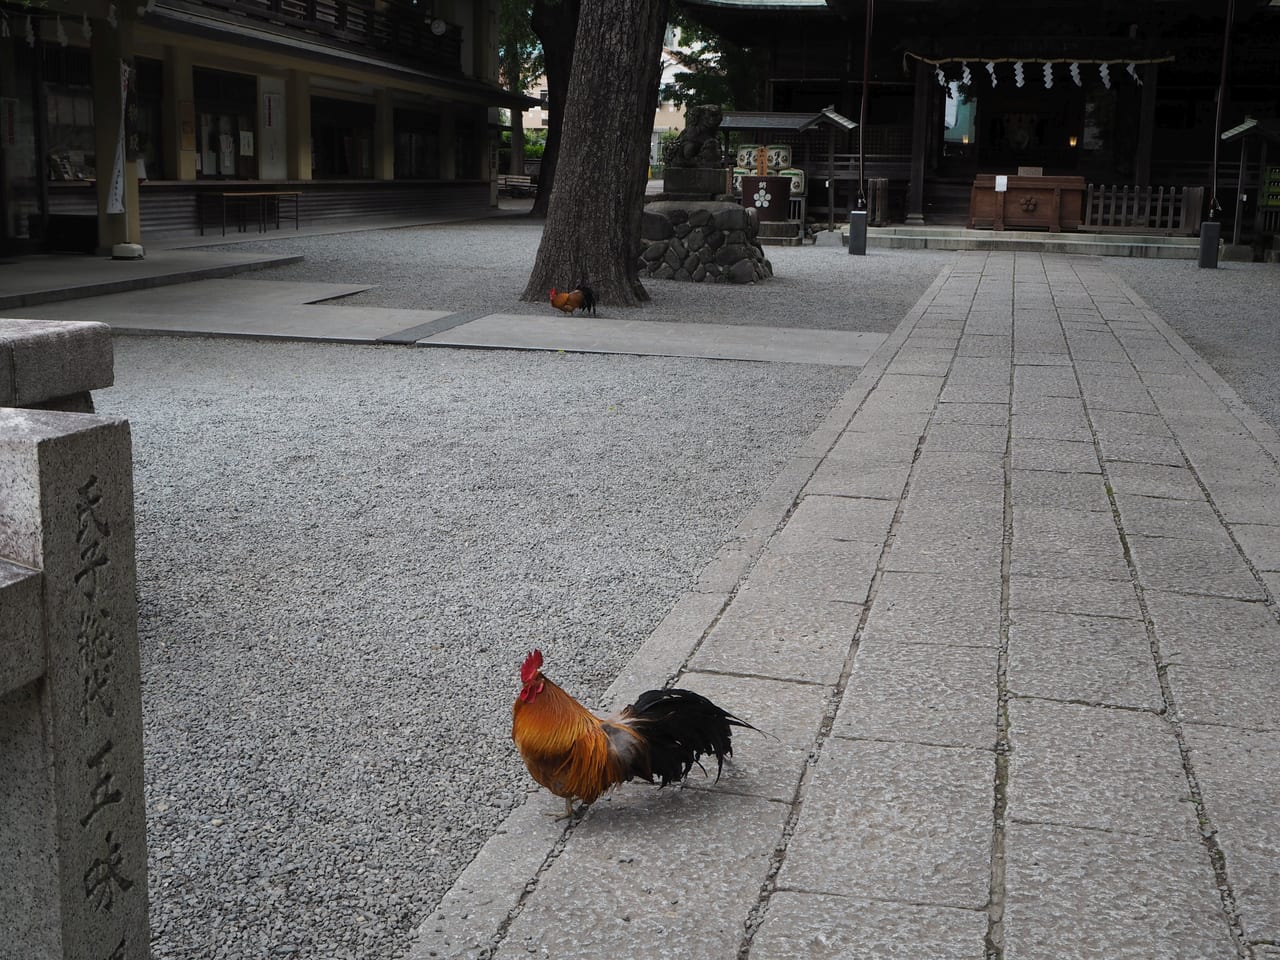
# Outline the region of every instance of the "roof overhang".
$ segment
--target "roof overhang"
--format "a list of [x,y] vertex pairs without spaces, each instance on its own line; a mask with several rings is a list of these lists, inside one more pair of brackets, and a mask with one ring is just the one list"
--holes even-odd
[[1221,139],[1225,142],[1232,142],[1249,137],[1256,136],[1274,143],[1280,143],[1280,120],[1257,119],[1247,116],[1244,121],[1231,129],[1222,132]]
[[147,27],[234,44],[240,47],[303,58],[345,68],[366,71],[385,78],[430,86],[447,95],[453,94],[457,99],[487,106],[496,106],[522,110],[539,105],[539,99],[508,91],[493,84],[460,75],[436,73],[362,53],[355,49],[338,47],[257,26],[208,14],[157,6],[138,22]]
[[751,130],[802,133],[821,126],[827,126],[847,131],[856,129],[857,123],[838,113],[831,105],[820,111],[811,113],[726,111],[719,128],[725,130]]

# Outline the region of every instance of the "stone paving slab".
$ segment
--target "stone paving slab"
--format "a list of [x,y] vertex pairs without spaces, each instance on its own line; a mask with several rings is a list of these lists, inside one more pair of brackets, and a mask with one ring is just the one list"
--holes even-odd
[[1010,576],[1010,609],[1087,615],[1133,619],[1142,619],[1142,613],[1130,583],[1093,578],[1069,579],[1020,576],[1015,574]]
[[597,317],[570,317],[492,314],[423,339],[421,344],[475,347],[670,356],[856,366],[862,367],[885,339],[884,334],[720,324],[702,324],[620,320]]
[[777,882],[780,888],[974,909],[985,907],[989,895],[992,783],[995,761],[991,751],[832,738],[820,758]]
[[1238,955],[1223,914],[1208,856],[1199,842],[1180,842],[1069,827],[1013,823],[1006,833],[1006,901],[1004,909],[1004,956],[1009,960],[1152,960],[1231,960]]
[[996,649],[865,640],[860,645],[832,732],[838,736],[993,750],[996,745],[996,723],[998,698],[997,667],[998,653]]
[[1188,726],[1186,737],[1206,806],[1218,831],[1218,838],[1235,882],[1233,887],[1245,937],[1249,940],[1280,941],[1280,792],[1276,790],[1275,772],[1280,766],[1280,732],[1258,733],[1206,726]]
[[1280,668],[1280,625],[1265,603],[1224,598],[1182,595],[1151,590],[1146,592],[1145,598],[1159,642],[1162,660],[1168,664],[1265,671]]
[[1159,711],[1163,701],[1144,623],[1122,619],[1014,610],[1009,631],[1008,687],[1015,695]]
[[943,574],[886,572],[878,587],[876,601],[871,610],[864,631],[864,641],[938,644],[973,647],[1000,647],[1000,592],[998,583]]
[[[756,797],[700,790],[621,789],[597,802],[562,853],[539,879],[538,896],[529,900],[511,926],[494,960],[538,955],[564,960],[653,955],[654,944],[678,944],[683,955],[730,960],[736,957],[744,932],[741,920],[756,902],[789,806]],[[672,851],[681,851],[673,862]]]
[[863,606],[843,601],[814,601],[794,597],[785,589],[762,588],[741,590],[690,662],[691,669],[725,673],[742,673],[779,679],[825,684],[835,683],[842,671],[843,661],[862,616]]
[[1167,670],[1168,680],[1177,704],[1180,717],[1186,722],[1225,725],[1246,729],[1280,731],[1280,699],[1275,696],[1275,672],[1244,667],[1218,668],[1199,666],[1170,665]]
[[851,958],[929,958],[933,960],[986,960],[987,913],[983,911],[877,901],[840,896],[781,891],[772,896],[764,922],[753,940],[751,955],[776,960],[847,960]]
[[1192,802],[1174,729],[1160,716],[1139,711],[1044,701],[1014,699],[1009,705],[1010,756],[1006,814],[1012,821],[1055,824],[1192,842],[1199,838],[1195,807]]
[[1139,495],[1117,494],[1115,498],[1126,532],[1131,536],[1164,537],[1222,542],[1228,535],[1209,502],[1200,500],[1179,500]]
[[1144,584],[1156,589],[1259,600],[1265,599],[1263,590],[1233,544],[1228,539],[1207,541],[1157,537],[1131,536],[1128,540],[1139,575]]
[[774,540],[774,545],[782,549],[808,548],[816,542],[859,542],[883,544],[898,506],[894,502],[879,499],[805,495]]
[[695,769],[686,783],[689,789],[739,793],[789,803],[793,800],[803,771],[808,764],[812,745],[825,716],[827,703],[834,693],[834,687],[751,677],[731,676],[692,672],[681,674],[676,685],[702,694],[753,725],[757,730],[735,730],[734,739],[737,748],[717,780],[714,761],[705,765],[705,774]]

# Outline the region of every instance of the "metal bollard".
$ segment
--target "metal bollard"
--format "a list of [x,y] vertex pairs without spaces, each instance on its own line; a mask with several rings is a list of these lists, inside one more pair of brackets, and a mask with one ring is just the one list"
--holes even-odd
[[1219,255],[1219,244],[1221,233],[1221,223],[1217,221],[1206,221],[1201,223],[1200,231],[1199,262],[1199,268],[1217,268]]
[[850,215],[848,254],[853,255],[865,255],[867,247],[868,214],[866,210],[851,210]]

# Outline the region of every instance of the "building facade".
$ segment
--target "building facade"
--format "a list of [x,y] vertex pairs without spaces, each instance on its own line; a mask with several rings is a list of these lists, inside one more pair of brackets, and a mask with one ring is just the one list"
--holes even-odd
[[429,11],[415,0],[152,0],[144,5],[86,0],[34,0],[30,5],[0,3],[0,251],[107,248],[116,243],[197,233],[208,199],[226,191],[296,191],[303,222],[394,212],[427,212],[488,202],[493,137],[488,112],[494,106],[524,107],[528,98],[511,96],[497,86],[497,0],[438,0]]
[[[1020,168],[1041,169],[1045,175],[1078,176],[1092,184],[1137,187],[1203,186],[1206,204],[1210,197],[1226,5],[1162,0],[1117,5],[1093,0],[1040,0],[1031,4],[998,0],[879,0],[874,5],[865,91],[866,0],[678,0],[689,13],[738,43],[767,50],[766,109],[810,113],[828,106],[859,121],[865,93],[866,122],[836,145],[842,211],[857,192],[857,155],[861,148],[866,176],[889,179],[895,219],[958,222],[964,220],[976,175],[1017,173]],[[1280,117],[1280,5],[1273,0],[1236,0],[1221,129],[1226,130],[1247,116]],[[1220,204],[1230,217],[1237,191],[1239,147],[1220,148],[1216,187]],[[822,190],[826,171],[815,171],[810,189]],[[1256,153],[1245,182],[1257,185]]]

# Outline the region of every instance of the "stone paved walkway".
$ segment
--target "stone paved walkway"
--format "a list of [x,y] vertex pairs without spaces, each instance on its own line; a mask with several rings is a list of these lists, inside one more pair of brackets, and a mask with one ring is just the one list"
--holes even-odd
[[609,692],[615,704],[670,680],[703,692],[772,735],[739,734],[737,756],[718,783],[693,777],[687,790],[624,786],[569,825],[551,820],[561,802],[542,791],[516,810],[424,925],[412,957],[980,958],[1280,958],[1280,522],[1280,440],[1142,301],[1094,260],[1017,253],[959,256],[867,365],[856,383]]

